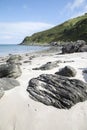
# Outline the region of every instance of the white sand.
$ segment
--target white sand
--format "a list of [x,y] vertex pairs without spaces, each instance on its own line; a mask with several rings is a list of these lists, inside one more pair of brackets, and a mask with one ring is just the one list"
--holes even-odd
[[[0,130],[87,130],[87,101],[83,102],[84,103],[79,103],[74,106],[70,109],[68,110],[58,109],[51,106],[47,106],[41,103],[37,102],[33,100],[28,96],[28,92],[26,90],[28,83],[31,78],[36,77],[43,73],[49,73],[54,74],[60,68],[64,67],[65,65],[69,65],[73,67],[77,70],[77,74],[75,78],[80,79],[86,82],[87,80],[87,74],[83,75],[82,74],[82,70],[87,69],[87,53],[78,53],[62,55],[50,54],[51,53],[42,55],[43,54],[33,59],[32,60],[31,64],[29,63],[23,63],[22,67],[21,65],[22,72],[22,76],[18,78],[18,79],[21,84],[21,85],[13,89],[6,92],[5,91],[5,95],[1,98],[0,103]],[[58,61],[56,60],[67,61],[66,63],[60,63],[58,67],[51,70],[42,71],[40,70],[32,70],[32,68],[38,67],[44,64],[49,61]],[[24,60],[30,59],[27,57],[26,59],[26,56]],[[75,61],[73,62],[70,61]]]

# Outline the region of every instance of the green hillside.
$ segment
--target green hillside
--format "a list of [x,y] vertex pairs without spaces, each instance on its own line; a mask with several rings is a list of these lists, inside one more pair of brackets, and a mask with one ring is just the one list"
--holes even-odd
[[27,36],[23,41],[22,44],[38,43],[42,44],[45,43],[55,42],[62,41],[70,41],[83,40],[87,41],[87,13],[82,16],[80,16],[76,18],[71,19],[63,23],[48,30],[36,33],[31,36]]

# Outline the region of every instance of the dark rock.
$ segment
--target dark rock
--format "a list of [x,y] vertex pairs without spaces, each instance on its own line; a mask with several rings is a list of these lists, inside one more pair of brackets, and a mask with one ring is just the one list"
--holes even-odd
[[22,63],[31,63],[31,61],[27,60]]
[[33,70],[49,70],[54,68],[60,65],[57,64],[61,62],[62,61],[55,61],[53,62],[48,62],[40,67],[38,68],[33,68]]
[[79,102],[83,102],[83,101],[87,100],[87,84],[80,80],[74,79],[70,79],[66,77],[58,75],[47,74],[43,74],[36,78],[31,79],[28,86],[27,90],[29,93],[29,95],[33,100],[38,101],[44,104],[49,106],[49,105],[53,106],[57,108],[64,109],[68,109],[72,107],[74,105]]
[[69,60],[71,61],[64,61],[64,63],[75,62],[74,60]]
[[9,90],[15,87],[20,85],[20,83],[16,80],[12,78],[1,78],[0,81],[0,91],[1,89],[4,90]]
[[0,78],[5,77],[12,77],[16,78],[20,76],[21,76],[22,73],[19,65],[13,64],[3,64],[1,65],[0,66]]
[[37,58],[35,57],[37,56],[33,55],[29,57],[29,60],[32,60],[33,58]]
[[58,42],[51,42],[50,45],[53,46],[58,46]]
[[86,51],[86,49],[82,49],[83,48],[87,48],[85,47],[86,43],[86,42],[82,40],[79,40],[75,42],[72,42],[63,46],[62,51],[63,54],[68,53],[81,52],[81,49],[84,51]]
[[61,69],[57,72],[54,74],[56,74],[69,77],[74,77],[76,75],[76,71],[73,67],[69,66],[65,66],[65,67]]
[[87,73],[87,70],[83,70],[83,73]]

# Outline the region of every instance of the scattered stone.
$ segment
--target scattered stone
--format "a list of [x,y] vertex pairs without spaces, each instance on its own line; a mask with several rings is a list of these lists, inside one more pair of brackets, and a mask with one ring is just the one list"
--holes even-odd
[[27,88],[28,93],[29,91],[29,96],[34,100],[42,103],[46,105],[50,106],[50,105],[55,107],[57,108],[64,109],[68,109],[72,107],[74,105],[79,102],[83,102],[83,101],[87,100],[87,83],[84,82],[80,80],[74,79],[70,79],[66,77],[58,75],[47,74],[43,74],[39,76],[39,77],[31,79],[29,82],[29,84]]
[[27,54],[26,52],[25,56],[29,56],[28,52]]
[[33,55],[29,57],[29,60],[31,60],[37,56]]
[[53,62],[48,62],[40,67],[38,68],[33,68],[33,70],[49,70],[59,66],[58,63],[61,63],[61,61],[55,61]]
[[61,69],[57,72],[54,74],[62,75],[63,76],[72,77],[76,76],[76,71],[73,67],[69,66],[65,66],[65,67]]
[[27,60],[22,63],[31,63],[31,61]]
[[53,46],[58,46],[58,42],[51,42],[50,45]]
[[64,61],[64,63],[75,62],[74,60],[69,60],[71,61]]

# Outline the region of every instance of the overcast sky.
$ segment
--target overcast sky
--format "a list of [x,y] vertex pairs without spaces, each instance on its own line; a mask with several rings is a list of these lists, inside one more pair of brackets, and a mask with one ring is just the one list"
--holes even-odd
[[51,28],[52,27],[61,23],[69,19],[83,14],[87,12],[87,0],[0,0],[0,44],[19,44],[24,38],[25,37],[30,35],[36,32]]

